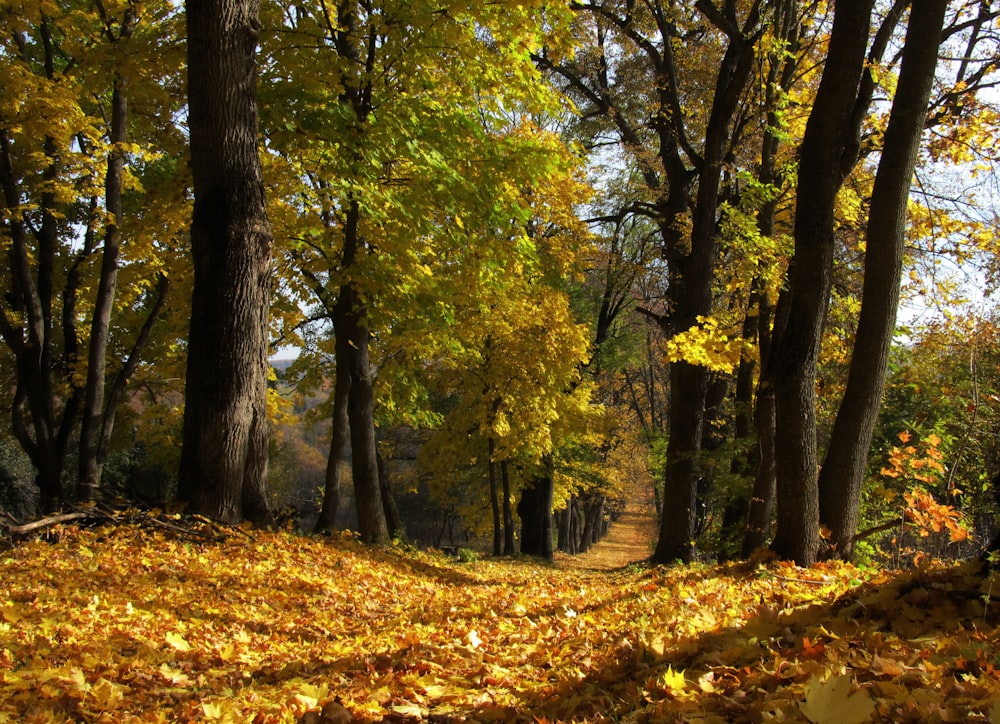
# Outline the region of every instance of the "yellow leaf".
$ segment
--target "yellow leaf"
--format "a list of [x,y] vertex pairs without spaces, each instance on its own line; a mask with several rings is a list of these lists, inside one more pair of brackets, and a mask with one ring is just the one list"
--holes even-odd
[[667,671],[660,675],[660,682],[663,687],[673,692],[683,691],[686,687],[687,683],[684,676],[683,671],[674,671],[669,665]]
[[10,623],[18,623],[23,617],[21,610],[21,607],[16,604],[11,604],[1,607],[0,608],[0,618]]
[[411,717],[422,720],[428,715],[429,710],[418,705],[409,703],[406,704],[394,705],[390,708],[394,713],[404,717]]
[[836,675],[831,674],[824,680],[815,675],[805,686],[805,700],[799,705],[803,715],[814,724],[860,724],[868,720],[875,711],[875,706],[868,694],[862,690],[851,693],[852,677],[846,674]]
[[90,692],[99,707],[104,710],[117,708],[123,702],[125,687],[110,681],[102,677],[91,687]]
[[220,703],[203,702],[201,706],[206,718],[211,719],[218,719],[222,718],[224,712]]
[[191,646],[181,634],[176,632],[168,632],[165,637],[166,641],[175,649],[182,652],[186,652],[190,650]]

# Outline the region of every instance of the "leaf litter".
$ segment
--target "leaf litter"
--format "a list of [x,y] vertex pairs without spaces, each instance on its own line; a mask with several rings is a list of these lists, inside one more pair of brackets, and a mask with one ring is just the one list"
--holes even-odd
[[778,561],[666,567],[635,565],[613,571],[579,570],[520,559],[465,562],[404,548],[370,549],[346,535],[332,539],[259,532],[218,542],[184,540],[166,533],[126,525],[92,530],[65,527],[58,542],[30,541],[1,555],[0,572],[0,721],[47,722],[416,722],[508,721],[659,722],[1000,722],[1000,649],[997,632],[1000,605],[989,597],[993,584],[971,564],[891,573],[826,562],[805,570]]

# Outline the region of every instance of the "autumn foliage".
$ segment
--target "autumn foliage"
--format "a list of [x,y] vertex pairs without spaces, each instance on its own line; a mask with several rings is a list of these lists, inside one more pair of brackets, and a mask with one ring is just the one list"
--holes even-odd
[[998,609],[992,580],[965,568],[926,568],[908,573],[875,573],[837,562],[804,569],[767,560],[728,566],[650,567],[636,565],[606,573],[517,560],[464,562],[396,547],[371,550],[348,536],[324,539],[230,528],[223,540],[199,542],[170,531],[128,524],[94,531],[67,527],[7,551],[0,559],[0,721],[259,721],[762,721],[997,721],[1000,686],[996,657]]

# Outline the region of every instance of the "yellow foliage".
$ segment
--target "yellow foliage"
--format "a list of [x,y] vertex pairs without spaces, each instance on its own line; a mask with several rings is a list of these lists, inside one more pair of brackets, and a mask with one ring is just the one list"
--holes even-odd
[[676,334],[667,341],[666,360],[673,362],[682,361],[692,365],[702,366],[717,372],[732,372],[739,363],[743,355],[753,353],[753,346],[738,334],[721,327],[719,321],[712,317],[698,317],[698,323],[686,330]]

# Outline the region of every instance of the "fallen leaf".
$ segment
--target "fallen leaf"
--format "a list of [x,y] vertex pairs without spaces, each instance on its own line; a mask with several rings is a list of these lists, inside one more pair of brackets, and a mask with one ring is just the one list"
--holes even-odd
[[868,720],[875,711],[875,706],[867,692],[859,691],[851,693],[852,678],[849,674],[831,675],[824,679],[814,675],[805,686],[805,700],[799,704],[802,714],[814,724],[860,724]]

